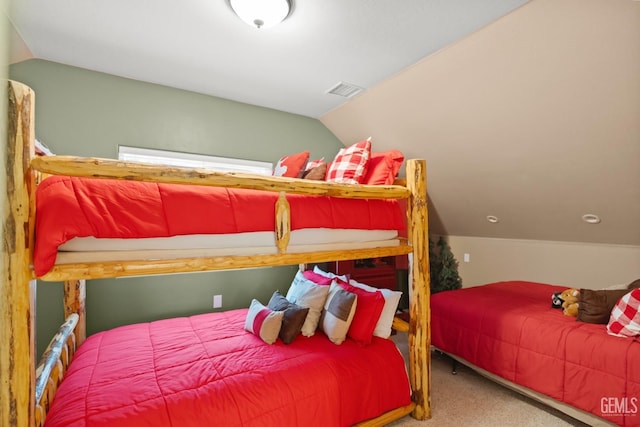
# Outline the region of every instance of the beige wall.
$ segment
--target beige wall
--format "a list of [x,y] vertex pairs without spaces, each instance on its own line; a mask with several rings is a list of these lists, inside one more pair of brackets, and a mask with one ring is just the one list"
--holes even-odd
[[[399,148],[407,157],[426,158],[429,184],[430,218],[440,217],[430,225],[435,233],[449,235],[612,244],[640,245],[640,166],[640,2],[629,0],[533,0],[471,35],[426,58],[323,116],[321,120],[344,144],[370,134],[377,149]],[[587,213],[599,214],[603,221],[595,227],[580,220]],[[491,225],[485,216],[496,215],[501,222]]]
[[[640,247],[633,246],[526,240],[449,236],[447,239],[454,255],[459,263],[458,271],[465,287],[506,280],[522,280],[561,285],[572,287],[597,289],[619,284],[627,284],[640,277]],[[464,253],[469,254],[469,262],[464,261]]]

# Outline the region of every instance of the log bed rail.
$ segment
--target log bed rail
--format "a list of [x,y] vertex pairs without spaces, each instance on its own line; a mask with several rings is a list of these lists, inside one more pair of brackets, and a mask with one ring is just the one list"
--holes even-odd
[[46,414],[57,390],[72,359],[76,349],[76,339],[73,333],[78,321],[79,316],[75,313],[70,315],[46,348],[36,369],[35,400],[36,404],[35,421],[36,426],[43,425]]
[[[81,345],[85,337],[85,279],[217,270],[236,268],[285,265],[410,254],[409,323],[394,322],[394,327],[408,332],[409,350],[409,378],[413,393],[411,405],[394,410],[358,425],[383,425],[409,413],[420,420],[430,418],[430,358],[429,287],[426,188],[426,165],[424,160],[407,160],[406,185],[377,186],[340,184],[234,173],[222,173],[184,168],[174,168],[104,159],[57,156],[36,158],[34,154],[34,92],[22,83],[9,82],[8,134],[5,161],[7,183],[3,219],[3,279],[0,285],[2,304],[2,322],[0,333],[0,426],[38,426],[43,423],[48,403],[71,360],[76,345]],[[51,370],[54,375],[37,383],[50,386],[37,394],[45,398],[36,401],[35,335],[35,278],[31,268],[35,215],[35,187],[40,173],[99,178],[232,187],[279,192],[276,227],[278,254],[165,260],[58,265],[49,273],[37,280],[64,281],[65,336],[49,344],[60,357],[41,370]],[[340,251],[332,250],[304,253],[288,253],[289,218],[286,197],[287,193],[323,195],[335,197],[407,199],[408,237],[397,246]]]

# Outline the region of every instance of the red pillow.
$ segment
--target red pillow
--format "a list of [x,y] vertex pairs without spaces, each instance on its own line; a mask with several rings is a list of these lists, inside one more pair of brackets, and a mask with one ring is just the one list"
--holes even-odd
[[371,156],[367,172],[363,181],[364,184],[373,185],[392,185],[404,160],[403,154],[397,150],[390,150],[390,151],[378,153],[372,153]]
[[359,343],[365,345],[371,344],[372,336],[383,309],[385,302],[383,295],[380,291],[371,292],[351,285],[341,280],[336,279],[337,284],[346,291],[357,295],[357,300],[356,311],[347,334],[350,338]]
[[309,280],[318,285],[330,285],[333,279],[330,277],[319,274],[311,270],[307,270],[303,272],[303,276],[308,280]]
[[296,178],[301,178],[310,155],[309,151],[303,151],[303,152],[283,157],[279,160],[274,169],[273,176],[280,176]]
[[371,152],[371,141],[364,140],[348,147],[340,150],[336,156],[328,169],[326,177],[326,181],[356,184],[362,183],[366,174]]

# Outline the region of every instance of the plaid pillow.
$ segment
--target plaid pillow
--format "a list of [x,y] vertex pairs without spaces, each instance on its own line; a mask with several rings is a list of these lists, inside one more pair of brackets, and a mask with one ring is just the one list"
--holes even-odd
[[371,141],[365,140],[340,150],[331,164],[327,172],[326,181],[356,184],[362,183],[366,174],[371,154]]
[[613,308],[607,328],[607,332],[611,335],[623,337],[634,337],[640,335],[640,289],[635,289],[622,297]]

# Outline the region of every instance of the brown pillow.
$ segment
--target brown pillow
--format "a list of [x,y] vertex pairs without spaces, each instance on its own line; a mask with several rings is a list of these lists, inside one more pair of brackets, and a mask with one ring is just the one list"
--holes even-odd
[[308,313],[309,308],[300,306],[289,301],[277,291],[275,291],[268,304],[268,308],[275,311],[284,311],[284,314],[279,334],[279,338],[286,344],[290,344],[297,336],[301,331],[303,325]]
[[627,287],[628,290],[632,290],[638,288],[640,288],[640,279],[638,279],[630,283]]
[[326,175],[327,168],[327,164],[323,162],[318,166],[314,167],[307,171],[303,174],[303,179],[316,180],[324,180]]
[[577,320],[587,323],[604,324],[608,323],[612,309],[620,298],[630,291],[627,289],[615,289],[601,290],[581,289],[579,295]]

